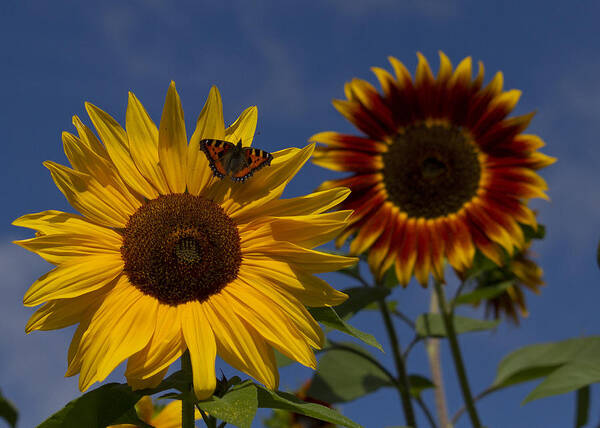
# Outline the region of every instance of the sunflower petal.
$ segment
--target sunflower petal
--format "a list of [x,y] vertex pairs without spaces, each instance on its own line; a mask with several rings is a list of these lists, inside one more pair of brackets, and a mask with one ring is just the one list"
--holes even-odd
[[87,389],[94,381],[103,381],[114,368],[127,358],[146,346],[154,330],[156,322],[156,310],[158,302],[152,297],[143,294],[134,287],[128,284],[128,280],[122,276],[120,285],[109,294],[93,317],[88,328],[82,337],[78,352],[82,360],[82,365],[79,383],[81,391]]
[[123,271],[123,261],[118,255],[100,255],[84,256],[62,265],[43,275],[35,282],[31,286],[25,294],[23,301],[25,306],[34,306],[49,300],[70,298],[79,296],[101,288],[116,278]]
[[71,205],[91,220],[110,227],[116,227],[120,228],[124,227],[133,211],[131,211],[131,207],[122,203],[122,199],[110,188],[104,186],[91,176],[76,171],[47,160],[44,164],[49,170],[55,183],[59,189],[65,196]]
[[266,262],[257,260],[248,259],[243,261],[241,269],[247,268],[251,271],[267,279],[272,286],[293,295],[305,305],[311,307],[334,306],[343,302],[349,297],[345,294],[338,291],[332,287],[325,281],[311,274],[306,273],[301,270],[295,270],[288,264],[284,262],[271,259]]
[[169,188],[165,177],[159,163],[158,147],[159,133],[155,125],[142,104],[133,93],[129,92],[128,104],[126,114],[126,129],[131,155],[137,167],[141,173],[148,181],[154,185],[160,194],[165,194],[169,193]]
[[168,89],[159,129],[158,136],[158,155],[161,167],[167,182],[172,193],[184,193],[186,189],[187,140],[184,118],[180,100],[173,81]]
[[125,130],[109,115],[97,107],[90,103],[86,103],[85,107],[101,139],[104,143],[107,151],[119,174],[129,186],[141,195],[149,199],[155,198],[158,194],[154,188],[142,175],[137,168],[133,160],[129,151],[129,144]]
[[151,377],[162,371],[167,370],[169,366],[179,358],[186,349],[184,340],[180,328],[179,312],[176,307],[167,305],[159,304],[157,309],[156,324],[152,337],[147,345],[128,359],[127,369],[125,374],[129,381],[130,378],[139,380]]
[[195,394],[197,399],[202,400],[207,398],[212,395],[216,386],[215,365],[216,351],[217,353],[215,336],[206,313],[202,305],[197,302],[189,302],[177,307],[180,312],[181,326],[183,333],[190,355],[193,373],[193,385]]
[[191,138],[188,146],[186,183],[188,192],[194,195],[199,195],[206,188],[213,177],[213,174],[209,167],[209,163],[204,153],[201,152],[199,142],[204,139],[212,139],[223,140],[225,136],[222,101],[218,89],[212,85],[207,100],[197,120],[196,128]]
[[304,338],[297,329],[276,305],[265,295],[247,287],[230,287],[238,284],[234,282],[222,291],[221,295],[230,302],[230,306],[235,308],[238,316],[251,326],[269,343],[290,358],[312,368],[316,368],[316,359],[313,352]]
[[251,106],[244,110],[235,122],[225,130],[225,140],[237,144],[238,141],[242,141],[242,146],[246,147],[250,147],[252,143],[256,128],[258,111],[256,106]]
[[65,299],[59,299],[48,302],[38,309],[30,318],[25,328],[27,334],[35,330],[43,330],[41,331],[60,329],[79,323],[86,313],[94,312],[102,302],[106,294],[105,290],[100,289],[75,298]]
[[216,294],[204,304],[216,337],[217,346],[219,355],[229,364],[235,368],[250,375],[265,385],[269,389],[277,389],[279,382],[279,376],[273,350],[251,326],[239,319],[226,300]]

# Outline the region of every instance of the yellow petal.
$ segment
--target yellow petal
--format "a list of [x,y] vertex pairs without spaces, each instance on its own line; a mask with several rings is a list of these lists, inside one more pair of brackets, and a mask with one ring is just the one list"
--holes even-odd
[[257,275],[252,271],[245,270],[241,270],[237,277],[248,286],[253,288],[258,292],[267,297],[282,310],[287,318],[290,319],[312,347],[319,349],[323,346],[324,336],[322,330],[301,302],[288,293],[282,290],[273,289],[268,278]]
[[398,86],[401,89],[412,83],[412,78],[408,70],[401,61],[395,58],[390,56],[388,59],[392,66],[395,72]]
[[418,59],[418,63],[415,78],[415,84],[418,88],[424,85],[429,85],[433,83],[434,79],[433,75],[427,60],[420,52],[417,52]]
[[102,141],[103,141],[112,161],[123,179],[129,186],[141,195],[149,199],[154,199],[158,194],[154,187],[144,178],[137,168],[133,160],[129,151],[129,144],[126,133],[118,123],[109,115],[97,107],[89,103],[85,103],[86,109]]
[[50,171],[55,184],[64,195],[72,206],[85,216],[94,221],[107,226],[121,228],[125,226],[131,214],[133,214],[132,207],[124,203],[121,196],[115,190],[105,186],[89,175],[68,168],[47,160],[44,164]]
[[101,288],[116,278],[123,271],[123,262],[119,255],[94,255],[75,259],[70,263],[63,264],[40,277],[29,289],[24,295],[24,306],[35,306],[48,300],[76,297]]
[[196,124],[196,128],[192,136],[188,147],[187,166],[187,175],[186,179],[188,192],[194,195],[199,195],[212,179],[213,175],[205,154],[200,151],[199,142],[203,139],[214,139],[223,140],[225,136],[221,97],[217,88],[213,86],[210,91],[206,102],[199,116]]
[[94,315],[88,328],[82,337],[78,352],[81,356],[82,362],[79,384],[81,390],[86,390],[94,381],[102,381],[124,360],[146,346],[154,330],[156,323],[156,312],[158,303],[156,299],[144,294],[129,284],[127,279],[123,275],[119,285],[106,298],[98,310]]
[[357,258],[341,256],[303,248],[288,242],[282,242],[276,241],[261,247],[255,246],[252,250],[247,252],[242,248],[244,259],[263,260],[273,259],[284,261],[308,272],[315,273],[330,272],[354,265],[358,260]]
[[157,320],[155,329],[152,337],[147,346],[129,358],[125,375],[128,379],[131,378],[142,379],[150,377],[168,368],[171,364],[177,360],[186,349],[180,326],[179,314],[177,308],[172,306],[159,304],[157,312]]
[[[252,211],[260,213],[260,207],[269,201],[277,198],[281,195],[287,184],[307,161],[314,150],[314,143],[300,150],[293,148],[273,153],[274,158],[271,165],[261,170],[245,183],[239,183],[231,184],[230,180],[225,185],[231,186],[231,192],[229,198],[223,202],[222,206],[226,213],[235,219]],[[222,186],[217,194],[223,197],[225,193]]]
[[278,372],[273,350],[252,327],[241,321],[229,305],[227,300],[222,298],[217,294],[204,303],[205,309],[210,320],[216,337],[219,356],[223,358],[226,362],[235,368],[253,377],[271,389],[277,389],[279,381]]
[[230,306],[235,309],[237,315],[250,325],[269,343],[288,357],[308,367],[316,368],[316,359],[313,352],[304,338],[293,324],[272,301],[263,294],[258,292],[245,284],[233,281],[219,294],[229,302]]
[[437,80],[440,82],[445,82],[451,77],[452,73],[452,65],[448,57],[441,51],[439,51],[440,61],[440,67],[438,73]]
[[84,314],[86,315],[81,321],[73,335],[68,351],[68,368],[65,374],[66,377],[74,376],[81,371],[82,361],[79,352],[79,346],[83,335],[87,330],[92,317],[95,312]]
[[387,96],[389,96],[391,91],[392,86],[394,83],[394,77],[386,70],[382,68],[378,67],[371,67],[371,71],[375,74],[381,86],[383,93]]
[[472,72],[472,61],[471,57],[466,57],[459,63],[450,79],[449,84],[450,87],[454,86],[459,83],[463,87],[468,87],[471,80]]
[[102,302],[107,291],[101,289],[75,298],[54,300],[45,304],[36,311],[31,317],[27,323],[25,330],[27,334],[35,330],[40,330],[45,331],[50,330],[61,329],[80,322],[87,312],[94,312]]
[[153,184],[160,194],[169,194],[169,188],[165,177],[159,164],[158,145],[158,130],[140,101],[135,96],[133,93],[129,92],[128,104],[126,114],[126,129],[131,155],[136,165],[140,172],[149,182]]
[[[180,400],[175,400],[177,401],[173,401],[163,408],[150,422],[154,427],[159,428],[181,428],[182,404]],[[198,420],[202,418],[200,413],[196,407],[195,412],[195,419]]]
[[176,91],[174,82],[171,82],[167,94],[160,124],[159,133],[158,153],[161,167],[168,183],[171,192],[176,193],[184,193],[186,189],[187,139],[183,112],[180,101],[179,96]]
[[225,140],[237,144],[241,139],[243,147],[247,147],[251,146],[255,132],[257,123],[257,106],[251,106],[244,110],[235,122],[225,130]]
[[196,397],[200,400],[206,399],[212,395],[216,386],[215,364],[216,352],[216,344],[215,337],[210,325],[210,322],[201,304],[196,301],[177,306],[180,313],[181,325],[184,337],[190,354],[193,373],[193,386]]
[[98,155],[80,140],[71,134],[64,132],[62,136],[64,151],[74,169],[80,172],[90,175],[95,179],[122,205],[130,212],[134,212],[141,204],[139,200],[131,193],[129,189],[122,180],[112,162]]
[[520,98],[521,94],[521,90],[510,90],[505,92],[504,92],[494,98],[490,103],[488,107],[488,110],[495,108],[501,107],[504,111],[508,112],[512,111],[518,102]]
[[112,164],[112,162],[105,147],[102,144],[88,127],[82,123],[78,116],[73,116],[72,121],[78,132],[79,138],[83,143],[87,146],[98,156],[108,161]]
[[268,279],[271,285],[293,295],[305,305],[310,307],[333,306],[337,305],[345,301],[349,296],[333,288],[325,281],[311,274],[306,273],[300,270],[293,270],[290,265],[282,261],[270,260],[267,262],[249,259],[243,261],[240,269],[248,269],[263,277]]
[[248,250],[255,244],[260,246],[264,245],[264,240],[288,241],[303,247],[312,248],[319,246],[329,241],[337,236],[340,230],[346,226],[348,219],[353,212],[349,210],[345,210],[322,214],[316,214],[301,216],[279,217],[275,218],[271,217],[260,218],[253,222],[247,225],[248,231],[240,227],[240,236],[244,243],[244,247]]
[[49,262],[56,265],[69,262],[82,256],[111,254],[116,257],[120,256],[121,239],[117,238],[110,242],[103,241],[98,235],[89,234],[87,235],[61,235],[41,236],[25,240],[13,241],[16,244],[24,248],[37,254]]
[[115,239],[121,239],[119,235],[111,229],[96,224],[79,215],[53,210],[43,211],[43,212],[28,214],[21,217],[13,221],[12,225],[24,227],[36,230],[44,235],[61,234],[67,234],[92,235],[99,239],[113,243]]

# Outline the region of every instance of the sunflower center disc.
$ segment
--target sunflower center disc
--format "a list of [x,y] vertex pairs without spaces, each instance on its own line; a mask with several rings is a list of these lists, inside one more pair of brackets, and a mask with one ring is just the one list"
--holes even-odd
[[236,225],[224,212],[220,206],[207,199],[187,194],[171,194],[148,201],[131,216],[123,233],[123,244],[121,252],[125,265],[124,270],[132,284],[145,294],[152,296],[164,304],[176,305],[191,301],[203,301],[220,290],[237,277],[241,259],[240,239]]
[[410,217],[438,218],[457,212],[475,195],[479,187],[481,168],[476,148],[458,128],[439,125],[429,126],[422,124],[407,128],[404,133],[398,134],[383,157],[384,165],[384,182],[390,198],[396,205]]

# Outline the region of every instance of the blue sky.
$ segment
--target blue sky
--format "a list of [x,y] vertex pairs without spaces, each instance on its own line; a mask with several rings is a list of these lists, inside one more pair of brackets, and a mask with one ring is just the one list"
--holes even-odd
[[[233,1],[229,2],[107,1],[92,7],[79,2],[4,1],[0,5],[0,76],[5,83],[0,108],[0,124],[3,132],[2,203],[0,207],[0,269],[3,297],[0,301],[0,388],[21,410],[21,427],[34,426],[78,394],[76,378],[65,379],[67,347],[73,330],[24,334],[24,324],[34,310],[21,307],[23,292],[49,267],[42,260],[9,242],[32,235],[9,224],[22,214],[50,209],[73,211],[56,188],[42,162],[48,160],[66,163],[60,138],[62,130],[72,131],[71,118],[75,113],[87,121],[83,103],[87,100],[103,108],[123,124],[128,90],[137,94],[155,121],[159,119],[169,81],[176,81],[190,131],[213,83],[222,93],[226,121],[230,123],[248,105],[258,105],[259,121],[254,145],[269,151],[303,146],[311,135],[322,130],[355,131],[331,106],[331,99],[343,97],[343,83],[357,76],[375,83],[370,66],[389,67],[386,57],[393,54],[414,71],[417,50],[426,55],[435,71],[438,65],[437,50],[443,50],[455,65],[466,55],[485,62],[487,80],[498,70],[504,71],[505,87],[524,90],[515,114],[538,111],[528,131],[539,135],[548,143],[544,151],[560,160],[541,173],[549,183],[551,202],[533,202],[548,230],[546,240],[534,245],[548,282],[540,296],[527,295],[531,314],[519,328],[503,324],[497,331],[461,337],[473,391],[482,391],[492,380],[501,357],[523,345],[599,333],[599,272],[594,260],[600,214],[600,195],[597,191],[600,123],[600,61],[597,26],[600,5],[597,1],[495,2],[426,0],[324,0],[320,2]],[[491,427],[572,426],[574,395],[559,396],[519,406],[533,384],[505,390],[481,401],[478,407],[484,423]],[[393,391],[382,391],[342,407],[342,412],[368,428],[402,424],[397,396]],[[308,164],[289,185],[286,197],[309,193],[323,180],[341,176]],[[407,289],[393,292],[401,307],[414,317],[428,308],[429,292],[412,283]],[[462,405],[447,349],[443,356],[450,414]],[[353,322],[388,346],[377,313],[358,316]],[[282,371],[281,389],[298,387],[310,371],[293,366]],[[408,362],[410,373],[429,374],[423,350],[416,350]],[[592,388],[592,423],[598,423],[600,389]],[[334,275],[327,276],[338,289],[353,285],[346,278]],[[108,379],[120,381],[124,370],[120,368]],[[406,344],[412,337],[401,328],[401,342]],[[457,426],[469,426],[466,417]],[[390,356],[382,357],[391,366]]]

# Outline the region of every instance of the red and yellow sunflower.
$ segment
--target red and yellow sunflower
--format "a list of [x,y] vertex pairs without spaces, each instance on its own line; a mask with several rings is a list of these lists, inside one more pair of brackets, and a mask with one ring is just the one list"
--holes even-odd
[[354,210],[349,225],[336,241],[340,247],[351,234],[355,236],[349,247],[352,254],[359,254],[369,250],[368,263],[379,279],[393,264],[400,284],[407,285],[413,275],[425,287],[431,272],[438,281],[442,281],[445,260],[459,272],[471,266],[476,249],[501,265],[505,250],[510,256],[524,245],[525,240],[519,223],[536,227],[535,215],[527,206],[527,201],[534,197],[546,198],[547,184],[535,171],[553,163],[555,159],[536,151],[545,144],[539,136],[524,133],[534,113],[508,118],[522,93],[517,90],[503,90],[503,76],[500,71],[483,87],[484,67],[480,61],[477,76],[473,80],[471,57],[464,58],[454,70],[447,56],[440,52],[440,68],[435,78],[425,57],[419,54],[415,79],[399,60],[389,57],[396,76],[381,68],[372,68],[381,85],[381,93],[365,80],[355,79],[345,85],[346,100],[333,100],[334,107],[365,135],[358,136],[323,131],[310,139],[326,145],[317,149],[313,159],[316,164],[337,171],[352,172],[349,177],[323,182],[321,190],[344,186],[352,190],[351,196],[341,204],[341,208]]

